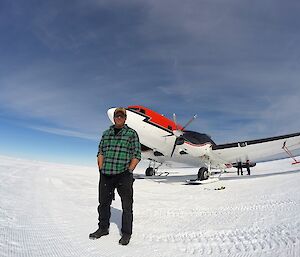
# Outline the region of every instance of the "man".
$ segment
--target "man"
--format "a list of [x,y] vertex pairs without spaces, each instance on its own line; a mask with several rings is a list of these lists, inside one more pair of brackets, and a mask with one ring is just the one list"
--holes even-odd
[[247,175],[250,175],[250,161],[248,160],[247,159],[246,164]]
[[242,162],[240,161],[238,161],[237,168],[237,175],[239,175],[241,171],[241,176],[242,174],[243,176]]
[[133,175],[133,171],[141,158],[141,148],[138,136],[135,130],[131,129],[125,124],[126,118],[126,109],[121,107],[115,109],[114,116],[114,121],[115,125],[113,125],[103,133],[102,138],[99,144],[99,148],[97,156],[98,160],[98,165],[100,173],[99,190],[99,204],[98,208],[99,218],[98,229],[89,235],[89,239],[96,239],[109,234],[110,217],[111,215],[110,208],[115,189],[116,189],[121,199],[122,205],[122,236],[118,243],[122,245],[127,245],[130,240],[132,232],[133,212],[133,184],[134,180]]

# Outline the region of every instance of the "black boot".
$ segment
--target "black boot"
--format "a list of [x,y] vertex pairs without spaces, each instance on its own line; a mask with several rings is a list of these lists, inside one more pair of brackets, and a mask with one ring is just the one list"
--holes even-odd
[[119,239],[119,244],[123,245],[127,245],[130,241],[131,237],[131,235],[127,234],[123,234],[120,240]]
[[98,228],[96,231],[90,234],[89,235],[89,239],[97,239],[101,237],[109,234],[109,230],[108,229]]

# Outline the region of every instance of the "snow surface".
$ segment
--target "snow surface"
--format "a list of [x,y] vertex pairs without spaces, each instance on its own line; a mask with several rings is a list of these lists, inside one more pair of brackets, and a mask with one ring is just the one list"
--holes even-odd
[[[258,164],[252,171],[252,175],[237,176],[235,172],[223,174],[219,182],[202,185],[186,185],[184,181],[195,177],[196,169],[173,170],[168,177],[163,177],[146,179],[141,174],[134,184],[134,233],[128,246],[118,246],[121,222],[121,208],[119,196],[112,204],[112,212],[110,234],[97,240],[89,240],[88,235],[97,229],[97,202],[98,172],[96,167],[80,167],[24,160],[0,156],[0,256],[129,256],[133,257],[150,256],[255,256],[300,256],[300,165],[291,165],[291,159],[286,159]],[[137,172],[143,174],[144,170],[138,168]],[[213,190],[224,186],[225,190]]]

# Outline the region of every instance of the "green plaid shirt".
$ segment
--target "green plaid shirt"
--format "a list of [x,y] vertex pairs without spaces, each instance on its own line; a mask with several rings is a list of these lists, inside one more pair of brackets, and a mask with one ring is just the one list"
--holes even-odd
[[104,131],[99,146],[98,155],[104,155],[104,160],[103,165],[101,171],[103,174],[110,175],[114,175],[119,174],[123,172],[128,169],[131,160],[135,158],[141,160],[141,147],[138,136],[135,130],[131,129],[126,124],[115,136],[114,125],[112,125],[108,130]]

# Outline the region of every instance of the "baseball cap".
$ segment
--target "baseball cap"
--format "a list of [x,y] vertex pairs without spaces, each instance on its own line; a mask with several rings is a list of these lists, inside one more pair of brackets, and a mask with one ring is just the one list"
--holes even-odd
[[114,115],[121,112],[122,113],[126,116],[126,109],[122,107],[119,107],[115,109],[114,114]]

